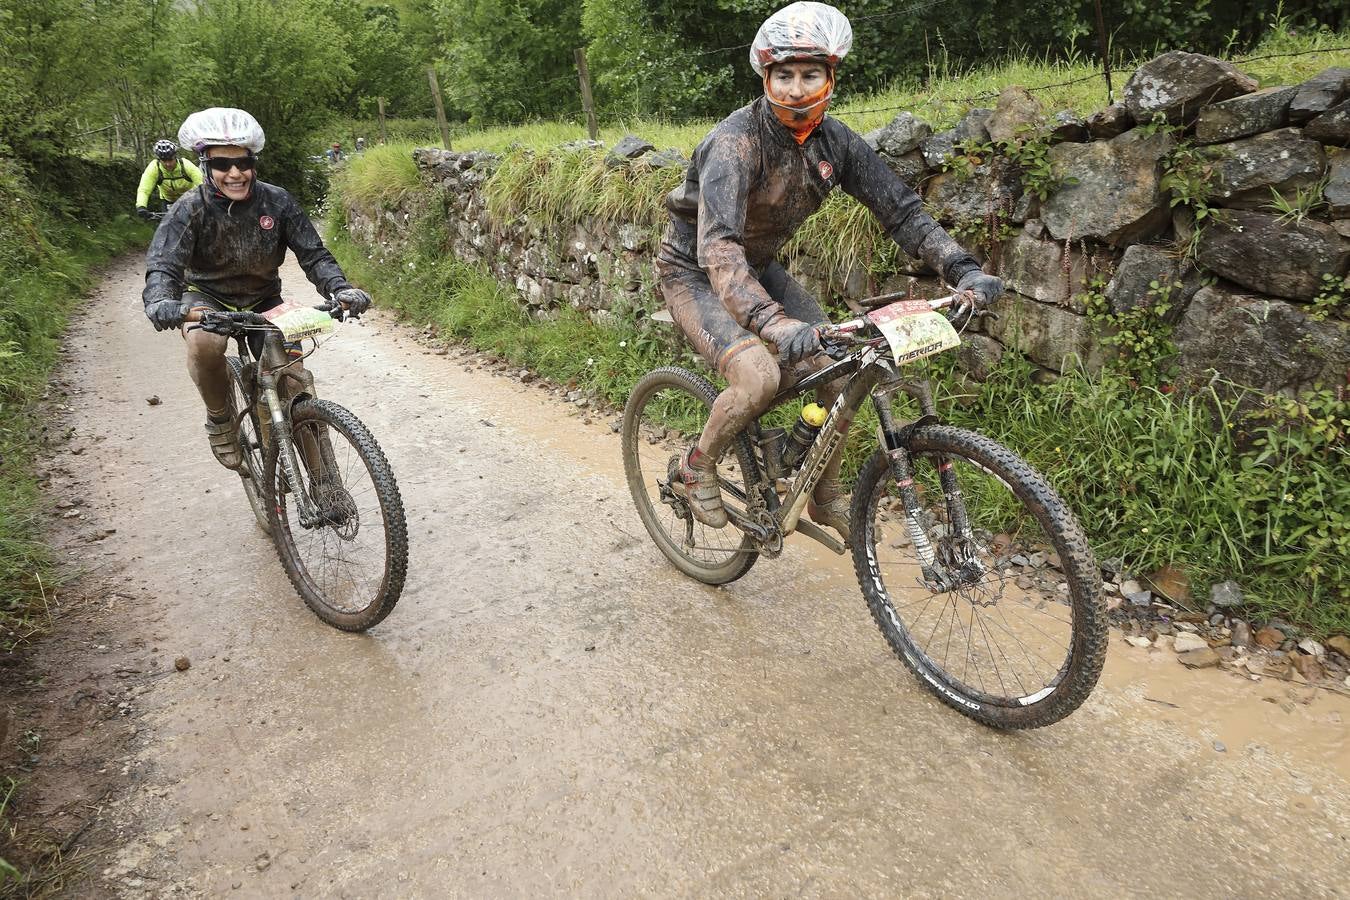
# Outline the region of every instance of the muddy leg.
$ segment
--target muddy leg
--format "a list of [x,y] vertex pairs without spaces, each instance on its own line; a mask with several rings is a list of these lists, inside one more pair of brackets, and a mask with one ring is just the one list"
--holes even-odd
[[698,449],[713,460],[719,459],[737,433],[754,421],[769,405],[778,388],[780,374],[777,361],[761,343],[740,352],[726,365],[723,373],[729,383],[714,403],[707,423],[698,442]]
[[183,333],[187,348],[187,363],[188,373],[197,387],[206,407],[209,419],[219,419],[229,415],[229,395],[230,389],[225,354],[228,344],[228,338],[198,329],[189,332],[185,328]]

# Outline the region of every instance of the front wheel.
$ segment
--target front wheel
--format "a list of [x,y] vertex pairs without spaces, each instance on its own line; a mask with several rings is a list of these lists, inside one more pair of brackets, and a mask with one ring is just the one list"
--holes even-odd
[[[327,624],[346,631],[363,631],[382,621],[396,605],[404,583],[407,559],[407,529],[400,494],[389,464],[372,435],[352,413],[331,401],[306,399],[292,407],[292,444],[296,453],[300,484],[292,485],[284,471],[276,440],[270,444],[266,468],[266,483],[272,488],[271,528],[281,561],[294,587],[314,613]],[[318,522],[303,523],[297,495],[302,490],[319,510]]]
[[[1045,726],[1064,718],[1082,704],[1097,682],[1104,662],[1108,630],[1099,569],[1077,519],[1041,475],[1006,448],[985,436],[949,426],[928,426],[914,432],[909,445],[919,509],[907,512],[896,488],[887,454],[878,451],[862,468],[854,494],[851,515],[854,567],[875,621],[897,655],[940,700],[964,714],[990,726],[1013,729]],[[940,482],[941,466],[950,465],[970,529],[961,528]],[[936,583],[919,563],[927,544],[943,572],[960,573],[955,583]]]

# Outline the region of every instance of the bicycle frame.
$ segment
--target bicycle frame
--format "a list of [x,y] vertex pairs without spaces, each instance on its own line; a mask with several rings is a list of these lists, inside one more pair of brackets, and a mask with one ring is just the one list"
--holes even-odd
[[[290,358],[279,331],[273,326],[243,326],[233,334],[241,360],[248,360],[244,366],[245,407],[236,412],[235,427],[237,431],[251,409],[261,400],[267,413],[272,442],[276,445],[280,464],[289,484],[297,488],[303,484],[289,412],[289,400],[282,400],[280,384],[282,379],[291,378],[298,382],[303,393],[313,397],[314,391],[312,376],[304,377],[286,370],[300,360]],[[325,524],[324,517],[318,504],[303,490],[293,489],[301,526],[308,528]],[[308,449],[316,455],[321,467],[335,465],[333,453],[326,441],[320,441],[318,447]],[[263,344],[258,358],[254,359],[248,341],[246,331],[263,331]],[[189,321],[200,320],[200,315],[194,317],[190,314]]]
[[[842,556],[845,546],[801,515],[831,458],[838,451],[863,403],[870,399],[878,417],[880,439],[906,511],[906,526],[926,581],[936,589],[945,590],[983,574],[983,567],[970,554],[959,554],[946,561],[940,560],[919,518],[921,505],[915,486],[909,450],[910,435],[916,428],[940,422],[929,379],[906,378],[887,354],[884,338],[865,342],[859,350],[780,391],[771,401],[770,410],[839,378],[848,377],[795,474],[788,479],[786,493],[780,498],[774,487],[770,463],[773,440],[767,437],[757,421],[752,427],[752,443],[757,447],[761,470],[748,488],[759,493],[759,498],[741,497],[751,513],[759,507],[769,511],[778,534],[728,508],[733,523],[767,545],[760,550],[773,555],[781,551],[781,538],[798,530]],[[953,531],[966,541],[975,539],[951,464],[943,460],[938,463],[939,479]],[[919,402],[920,416],[903,426],[897,423],[890,396],[901,390]],[[724,482],[722,486],[736,497],[740,491]]]

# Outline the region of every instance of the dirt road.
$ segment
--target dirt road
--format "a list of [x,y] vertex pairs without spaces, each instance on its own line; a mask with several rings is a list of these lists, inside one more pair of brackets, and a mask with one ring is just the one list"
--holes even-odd
[[[589,425],[544,391],[431,354],[387,318],[344,329],[311,360],[322,394],[351,406],[381,441],[401,484],[412,536],[408,586],[395,613],[368,636],[345,635],[321,625],[295,596],[231,475],[211,462],[178,337],[154,333],[141,314],[139,259],[118,266],[68,337],[64,379],[86,388],[69,398],[72,439],[54,460],[53,491],[85,503],[67,551],[118,587],[100,611],[101,644],[63,665],[149,673],[123,712],[138,728],[133,753],[106,766],[124,775],[82,844],[104,849],[88,891],[129,895],[482,896],[515,895],[1065,895],[1344,896],[1350,886],[1350,702],[1306,687],[1182,669],[1172,656],[1113,643],[1104,683],[1084,708],[1060,725],[1034,733],[1000,734],[966,721],[928,696],[888,652],[844,563],[802,542],[726,589],[706,589],[676,575],[646,539],[623,484],[617,441],[606,417]],[[292,290],[309,289],[293,265],[284,274]]]

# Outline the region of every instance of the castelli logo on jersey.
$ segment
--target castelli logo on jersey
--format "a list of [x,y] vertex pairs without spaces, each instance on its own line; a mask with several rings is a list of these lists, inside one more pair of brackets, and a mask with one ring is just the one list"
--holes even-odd
[[274,226],[274,219],[270,216],[264,215],[259,218],[260,227],[265,230],[272,230]]
[[829,181],[833,174],[833,168],[830,162],[825,160],[821,160],[818,165],[818,170],[822,180]]

